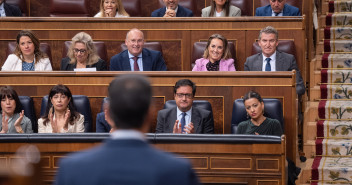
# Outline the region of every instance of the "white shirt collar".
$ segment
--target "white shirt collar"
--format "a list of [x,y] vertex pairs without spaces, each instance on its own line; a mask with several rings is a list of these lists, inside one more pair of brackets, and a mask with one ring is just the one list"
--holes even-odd
[[[133,58],[135,56],[133,55],[128,51],[128,54],[129,58]],[[141,58],[142,58],[142,52],[136,57]]]
[[134,139],[139,140],[146,141],[145,135],[142,133],[136,130],[130,129],[119,129],[111,133],[111,138],[114,139]]

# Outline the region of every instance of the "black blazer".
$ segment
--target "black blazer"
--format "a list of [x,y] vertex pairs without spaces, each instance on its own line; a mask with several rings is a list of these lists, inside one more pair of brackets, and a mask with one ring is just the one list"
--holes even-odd
[[[186,8],[179,5],[178,4],[178,9],[176,15],[176,17],[193,17],[193,12],[190,10]],[[162,8],[156,10],[152,12],[151,17],[162,17],[164,16],[166,11],[166,7],[162,7]]]
[[[70,58],[66,57],[61,60],[61,69],[59,70],[64,71],[72,71],[76,68],[76,64],[70,64],[69,61],[70,63]],[[96,63],[92,65],[88,65],[85,67],[90,68],[94,68],[95,66],[96,70],[97,71],[107,71],[107,66],[105,61],[101,59],[98,59],[100,60]]]
[[4,8],[6,16],[22,16],[22,12],[21,12],[20,8],[19,8],[16,6],[8,4],[4,2]]

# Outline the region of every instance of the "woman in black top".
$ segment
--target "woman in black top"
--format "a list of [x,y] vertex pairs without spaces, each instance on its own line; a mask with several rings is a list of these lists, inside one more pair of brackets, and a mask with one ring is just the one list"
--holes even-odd
[[61,70],[64,71],[73,71],[74,69],[83,68],[95,68],[96,71],[105,71],[107,70],[107,66],[105,61],[101,59],[100,58],[97,54],[97,52],[92,39],[90,35],[84,32],[81,32],[77,34],[72,38],[72,43],[68,50],[67,57],[63,58],[61,62]]
[[266,135],[272,135],[281,136],[283,133],[280,123],[278,120],[269,118],[264,116],[264,105],[263,101],[261,97],[258,93],[253,91],[250,91],[244,95],[244,104],[248,115],[251,119],[241,122],[238,126],[238,128],[236,134],[245,134]]

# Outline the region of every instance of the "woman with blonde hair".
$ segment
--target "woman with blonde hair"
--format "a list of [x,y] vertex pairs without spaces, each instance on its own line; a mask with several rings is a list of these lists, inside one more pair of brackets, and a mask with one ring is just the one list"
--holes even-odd
[[31,30],[23,30],[18,33],[16,40],[16,47],[14,53],[9,55],[7,59],[2,67],[2,71],[52,71],[52,67],[50,61],[48,57],[44,52],[40,51],[40,42],[38,38],[34,34]]
[[95,68],[96,71],[106,71],[107,69],[106,62],[99,57],[98,55],[92,39],[90,35],[84,32],[81,32],[77,34],[72,38],[72,42],[68,50],[67,57],[63,58],[61,62],[61,70],[64,71],[73,71],[74,69],[83,68]]
[[125,10],[124,8],[121,0],[101,0],[100,7],[100,11],[93,17],[129,17],[129,15]]

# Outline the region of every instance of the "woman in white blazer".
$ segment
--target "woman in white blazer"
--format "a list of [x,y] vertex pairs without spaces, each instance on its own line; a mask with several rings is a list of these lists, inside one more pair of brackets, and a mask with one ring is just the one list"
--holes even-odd
[[17,36],[16,41],[17,44],[14,53],[9,55],[7,59],[2,67],[1,71],[52,71],[52,67],[50,61],[48,57],[44,52],[40,51],[40,43],[39,39],[35,36],[33,32],[29,30],[21,30]]
[[211,6],[209,6],[207,7],[202,9],[202,17],[232,17],[241,16],[241,11],[238,7],[231,5],[230,4],[229,0],[212,0],[211,2]]

